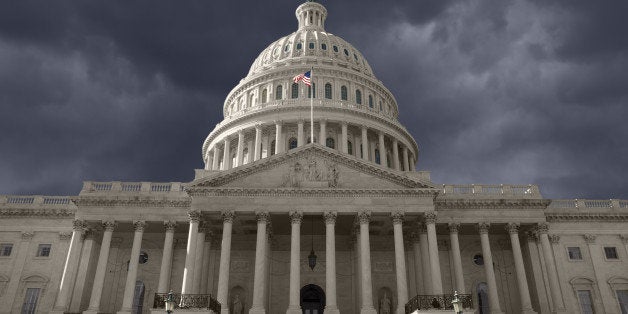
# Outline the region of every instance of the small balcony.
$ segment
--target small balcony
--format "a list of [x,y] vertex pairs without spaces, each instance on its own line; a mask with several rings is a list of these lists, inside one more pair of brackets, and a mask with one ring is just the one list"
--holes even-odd
[[[454,298],[454,295],[448,294],[444,294],[440,295],[418,295],[412,298],[405,306],[405,314],[422,313],[453,313],[453,306],[452,302]],[[464,310],[463,313],[474,313],[472,297],[471,294],[458,294],[458,298],[461,302]]]
[[[175,309],[175,313],[208,313],[219,314],[221,310],[221,304],[210,294],[186,294],[174,293]],[[168,293],[156,293],[154,297],[154,304],[151,313],[164,313],[165,306],[165,302],[168,296]]]

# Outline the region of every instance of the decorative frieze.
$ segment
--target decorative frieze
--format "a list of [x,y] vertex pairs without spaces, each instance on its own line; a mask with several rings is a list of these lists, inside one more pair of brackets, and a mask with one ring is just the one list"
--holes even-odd
[[218,187],[216,188],[189,188],[190,195],[195,196],[215,197],[216,196],[241,197],[296,197],[300,198],[305,197],[347,197],[358,198],[367,197],[371,198],[378,197],[433,197],[437,192],[432,189],[345,189],[323,188],[302,189],[282,188],[226,188]]
[[7,217],[30,217],[35,218],[35,217],[58,218],[69,218],[75,216],[75,210],[71,209],[59,208],[0,208],[0,217],[4,216]]
[[581,221],[592,222],[624,222],[628,221],[628,214],[606,213],[546,213],[546,217],[547,221],[552,222],[557,222],[568,221],[577,222]]
[[520,198],[510,199],[501,198],[493,199],[482,199],[469,198],[465,199],[436,199],[434,203],[435,209],[504,209],[545,209],[552,200],[542,199],[518,199]]
[[191,203],[191,199],[151,199],[147,198],[139,199],[135,198],[123,199],[116,197],[109,198],[91,197],[86,197],[82,196],[72,200],[77,206],[94,207],[168,207],[183,208],[190,207]]

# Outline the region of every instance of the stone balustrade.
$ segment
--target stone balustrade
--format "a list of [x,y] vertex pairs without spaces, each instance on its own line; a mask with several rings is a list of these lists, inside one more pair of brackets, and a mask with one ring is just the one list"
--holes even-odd
[[13,206],[25,206],[23,205],[34,206],[48,205],[57,206],[66,206],[72,204],[69,196],[53,196],[31,195],[2,195],[0,198],[0,205],[4,205],[8,207]]
[[118,181],[106,182],[85,181],[80,194],[90,193],[107,192],[124,192],[147,193],[180,193],[184,191],[184,188],[181,182],[122,182]]
[[489,196],[498,197],[511,196],[524,197],[526,198],[531,197],[540,198],[541,194],[537,185],[482,185],[478,184],[464,185],[449,185],[443,184],[442,194],[446,196],[453,195],[459,197],[491,197]]
[[554,199],[547,208],[560,208],[565,209],[574,208],[628,208],[628,200],[611,199],[603,200],[576,199],[575,199]]

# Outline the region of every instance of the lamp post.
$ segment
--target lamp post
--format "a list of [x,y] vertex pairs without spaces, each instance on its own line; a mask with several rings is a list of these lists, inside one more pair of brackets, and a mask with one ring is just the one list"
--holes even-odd
[[458,314],[462,314],[462,301],[459,299],[457,291],[455,291],[453,301],[452,299],[453,310],[454,308],[454,313]]
[[175,304],[174,295],[172,291],[173,290],[170,290],[165,300],[165,308],[167,313],[169,314],[174,312]]

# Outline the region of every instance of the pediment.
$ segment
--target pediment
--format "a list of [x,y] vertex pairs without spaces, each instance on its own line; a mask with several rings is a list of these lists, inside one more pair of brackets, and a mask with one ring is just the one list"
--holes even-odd
[[191,182],[187,189],[209,187],[260,189],[276,188],[299,189],[402,189],[433,188],[432,184],[409,176],[403,172],[386,169],[354,157],[341,154],[335,150],[315,144],[311,144],[225,171],[218,172],[212,175]]

